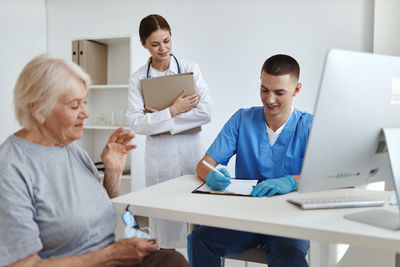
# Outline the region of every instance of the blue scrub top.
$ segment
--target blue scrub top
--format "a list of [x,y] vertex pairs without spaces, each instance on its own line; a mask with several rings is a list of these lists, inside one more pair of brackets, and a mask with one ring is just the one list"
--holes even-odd
[[246,109],[240,109],[230,118],[206,153],[220,164],[227,165],[231,157],[236,154],[235,176],[239,178],[267,179],[300,174],[313,117],[311,114],[294,109],[291,116],[279,136],[275,144],[271,147],[269,141],[268,135],[265,124],[264,113],[264,107],[255,107]]

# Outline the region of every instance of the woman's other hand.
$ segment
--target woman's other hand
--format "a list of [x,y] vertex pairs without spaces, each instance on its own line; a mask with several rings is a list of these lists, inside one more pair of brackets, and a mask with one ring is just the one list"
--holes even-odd
[[193,94],[189,96],[186,96],[186,90],[184,90],[174,101],[172,105],[169,107],[172,118],[173,117],[178,114],[189,111],[197,106],[197,105],[199,101],[200,97],[198,93]]
[[158,245],[154,240],[148,239],[144,239],[133,237],[134,238],[122,239],[120,240],[109,247],[111,250],[112,256],[115,260],[115,264],[119,266],[129,266],[141,263],[144,258],[150,254],[158,249]]
[[144,114],[148,113],[152,113],[160,111],[156,109],[149,106],[146,106],[145,109]]

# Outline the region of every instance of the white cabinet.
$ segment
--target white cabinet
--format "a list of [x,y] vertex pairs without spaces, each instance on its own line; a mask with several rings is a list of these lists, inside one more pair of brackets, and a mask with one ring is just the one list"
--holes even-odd
[[[90,117],[84,121],[84,133],[83,137],[79,142],[82,147],[86,150],[94,162],[101,161],[100,155],[111,133],[120,126],[128,127],[125,121],[125,114],[127,107],[128,92],[129,88],[128,84],[131,66],[131,37],[114,37],[110,38],[86,38],[84,39],[103,44],[107,46],[107,71],[106,84],[100,84],[92,85],[89,90],[87,100],[87,106],[90,113]],[[122,178],[120,194],[124,194],[131,191],[131,175],[126,173]],[[125,169],[130,169],[130,156],[128,156],[127,163]]]

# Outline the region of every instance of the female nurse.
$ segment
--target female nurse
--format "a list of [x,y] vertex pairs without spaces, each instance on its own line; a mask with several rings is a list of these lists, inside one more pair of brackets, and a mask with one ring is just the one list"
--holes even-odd
[[[208,94],[208,86],[202,76],[198,64],[191,61],[181,59],[172,54],[172,47],[171,30],[169,24],[162,16],[154,14],[142,19],[139,28],[139,33],[142,46],[149,51],[151,56],[147,62],[130,76],[129,105],[126,115],[132,130],[138,134],[146,135],[145,161],[146,181],[146,187],[183,175],[196,174],[196,165],[204,153],[201,138],[200,132],[190,133],[181,132],[209,123],[211,119],[211,99]],[[189,97],[184,90],[167,109],[157,110],[150,106],[145,106],[139,80],[187,72],[193,72],[196,89],[196,93]],[[151,234],[157,238],[159,246],[165,248],[186,248],[187,224],[157,219],[150,219]],[[171,132],[167,135],[159,133]]]

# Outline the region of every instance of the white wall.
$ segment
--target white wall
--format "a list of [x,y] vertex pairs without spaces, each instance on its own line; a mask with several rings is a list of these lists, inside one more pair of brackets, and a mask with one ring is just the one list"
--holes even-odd
[[400,16],[399,18],[400,10],[400,1],[396,0],[375,0],[375,5],[374,12],[375,10],[374,33],[374,42],[373,47],[374,53],[385,54],[391,55],[400,56]]
[[13,88],[20,72],[26,63],[36,55],[46,52],[46,13],[44,0],[2,0],[0,3],[0,34],[1,38],[0,47],[0,71],[1,75],[0,84],[0,144],[11,134],[20,128],[14,116],[13,101]]
[[[197,61],[209,86],[211,95],[214,100],[214,111],[212,123],[205,127],[203,133],[205,146],[208,147],[226,121],[238,108],[260,105],[259,94],[259,79],[261,66],[266,58],[276,53],[287,53],[297,58],[302,68],[301,77],[303,88],[301,94],[296,97],[295,106],[312,113],[325,54],[329,48],[339,48],[364,51],[372,51],[373,41],[373,0],[284,0],[280,1],[266,0],[241,0],[168,1],[158,0],[136,1],[116,0],[112,1],[100,0],[73,1],[47,0],[48,22],[48,50],[62,57],[70,58],[71,39],[90,37],[136,35],[140,19],[151,13],[158,13],[166,17],[172,27],[173,47],[176,56]],[[133,72],[144,63],[147,53],[137,42],[134,46],[133,56]],[[136,150],[134,155],[140,164],[136,165],[140,175],[134,179],[143,177],[143,150]],[[143,148],[143,137],[136,141]],[[144,184],[139,181],[139,187]],[[229,169],[233,171],[231,163]]]

